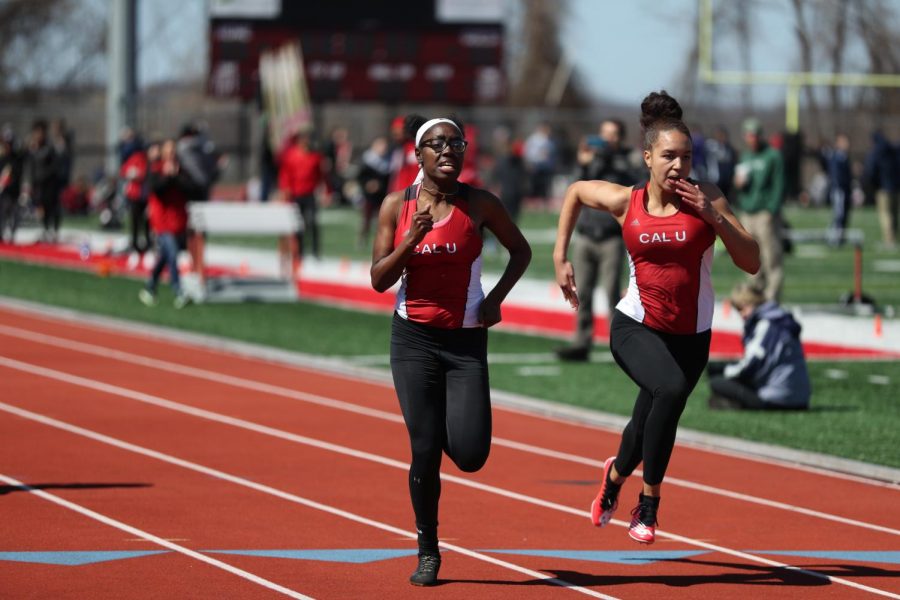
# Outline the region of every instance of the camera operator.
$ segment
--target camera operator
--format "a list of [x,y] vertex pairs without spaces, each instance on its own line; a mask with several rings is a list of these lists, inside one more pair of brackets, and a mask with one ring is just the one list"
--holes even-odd
[[[621,297],[620,282],[624,260],[624,248],[620,227],[615,218],[606,211],[594,210],[582,210],[578,219],[572,241],[572,262],[579,285],[578,292],[579,303],[575,336],[572,344],[556,350],[559,360],[583,362],[588,360],[592,346],[594,323],[593,296],[598,279],[607,297],[607,315],[611,312]],[[635,184],[637,180],[631,160],[631,150],[622,144],[625,133],[625,125],[617,119],[606,119],[601,124],[598,135],[586,136],[580,144],[577,157],[580,169],[579,180],[604,180],[626,186]]]

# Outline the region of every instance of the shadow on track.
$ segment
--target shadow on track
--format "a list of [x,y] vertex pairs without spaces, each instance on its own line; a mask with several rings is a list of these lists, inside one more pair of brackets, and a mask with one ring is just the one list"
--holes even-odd
[[152,487],[152,484],[146,483],[38,483],[21,486],[0,485],[0,496],[15,492],[26,492],[30,490],[50,490],[61,489],[70,490],[93,489],[122,488],[141,488]]

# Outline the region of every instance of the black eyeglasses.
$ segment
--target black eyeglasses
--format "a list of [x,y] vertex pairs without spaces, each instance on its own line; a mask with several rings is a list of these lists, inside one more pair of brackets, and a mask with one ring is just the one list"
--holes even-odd
[[468,143],[465,139],[456,138],[448,140],[441,138],[434,138],[434,139],[420,142],[420,146],[429,148],[438,154],[442,153],[447,147],[449,145],[451,151],[458,154],[465,152]]

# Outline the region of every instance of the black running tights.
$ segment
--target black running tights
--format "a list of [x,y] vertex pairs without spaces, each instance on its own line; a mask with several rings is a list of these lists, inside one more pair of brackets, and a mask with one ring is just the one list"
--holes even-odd
[[643,460],[643,481],[649,485],[657,485],[662,482],[673,450],[678,422],[688,399],[707,363],[710,343],[710,332],[681,335],[669,334],[652,329],[615,310],[611,327],[611,351],[616,361],[640,388],[630,420],[624,430],[615,463],[616,471],[622,476],[629,476]]
[[491,439],[491,415],[487,360],[487,330],[482,328],[440,329],[408,321],[395,314],[392,325],[391,348],[391,365],[393,378],[403,416],[409,433],[412,453],[409,475],[409,489],[420,539],[423,534],[435,541],[441,488],[439,471],[444,451],[462,471],[475,472],[483,466],[489,454]]

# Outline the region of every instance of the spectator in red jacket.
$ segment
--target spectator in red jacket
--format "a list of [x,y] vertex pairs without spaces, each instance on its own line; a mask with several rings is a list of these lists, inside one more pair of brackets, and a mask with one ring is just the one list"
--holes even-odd
[[85,176],[79,175],[71,184],[65,187],[60,194],[60,200],[62,207],[67,214],[87,215],[89,211],[90,206],[89,185]]
[[[131,245],[133,261],[136,266],[141,257],[149,249],[150,241],[150,229],[147,215],[148,195],[147,183],[148,169],[147,155],[140,138],[136,137],[135,142],[128,150],[119,171],[119,176],[123,186],[123,194],[128,203],[131,220]],[[129,263],[133,262],[131,257]]]
[[412,128],[412,124],[408,117],[398,116],[392,121],[391,130],[392,145],[390,163],[390,179],[388,192],[403,190],[412,185],[419,172],[419,166],[415,151],[416,147],[414,141],[416,132]]
[[199,191],[188,173],[182,170],[176,155],[176,146],[174,140],[166,140],[160,145],[153,145],[148,149],[149,171],[148,175],[150,224],[156,238],[158,258],[144,289],[140,290],[139,297],[146,306],[155,306],[157,302],[157,288],[163,270],[168,268],[170,281],[175,297],[174,304],[175,308],[183,308],[189,301],[182,293],[177,262],[178,252],[186,247],[187,211],[187,200]]
[[317,209],[316,190],[323,181],[323,159],[321,154],[311,148],[309,131],[298,131],[292,137],[292,142],[281,155],[279,170],[279,186],[283,199],[295,202],[299,208],[303,219],[303,226],[297,235],[298,251],[302,257],[304,250],[305,230],[310,232],[312,252],[316,258],[320,258],[320,239],[317,218]]

